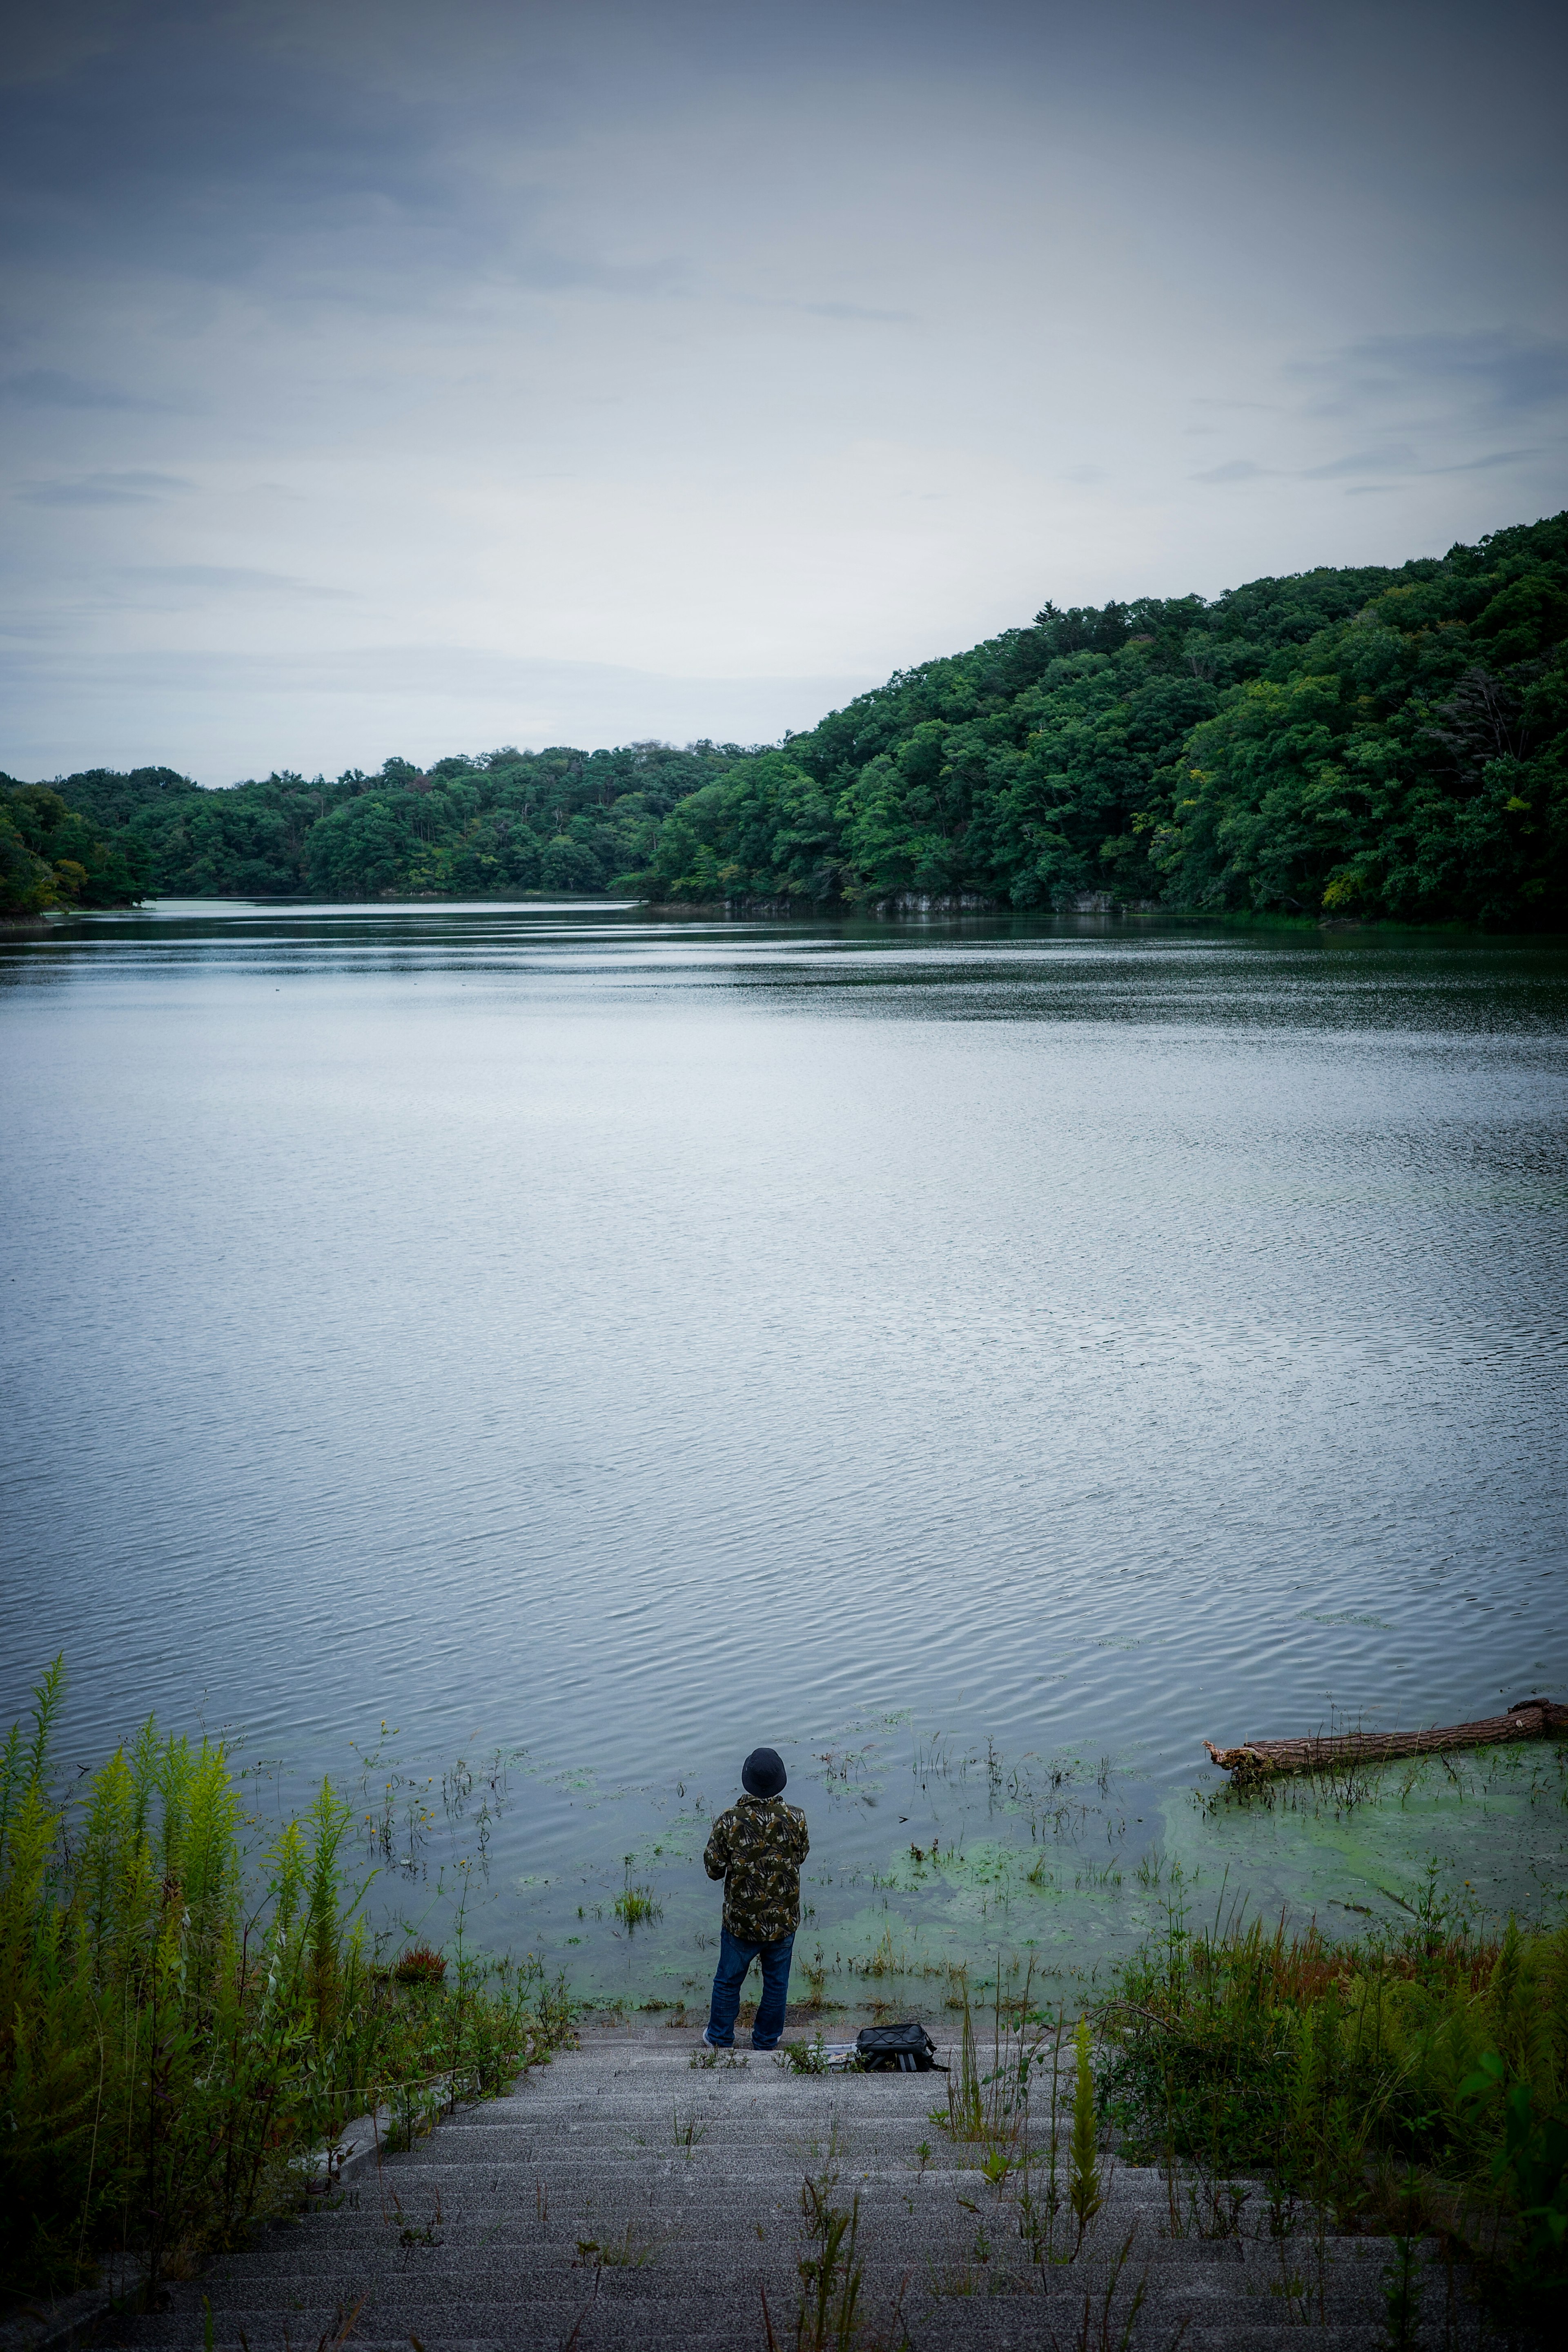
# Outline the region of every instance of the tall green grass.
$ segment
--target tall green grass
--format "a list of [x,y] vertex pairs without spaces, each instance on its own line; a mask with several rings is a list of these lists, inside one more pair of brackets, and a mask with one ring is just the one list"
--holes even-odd
[[58,1660],[37,1687],[32,1715],[0,1747],[0,2292],[57,2292],[91,2280],[110,2252],[140,2255],[155,2284],[300,2198],[301,2158],[339,2133],[350,2116],[387,2104],[405,2137],[456,2098],[491,2095],[565,2037],[566,2004],[534,1969],[472,1961],[458,1949],[456,1967],[409,1984],[376,1964],[360,1908],[366,1887],[346,1885],[341,1852],[351,1812],[326,1781],[304,1818],[287,1822],[255,1867],[247,1866],[239,1795],[222,1744],[162,1734],[152,1721],[67,1797],[55,1789],[49,1749],[64,1686]]
[[1490,2291],[1518,2314],[1540,2315],[1568,2285],[1568,1930],[1484,1937],[1448,1914],[1432,1892],[1407,1930],[1342,1944],[1239,1923],[1192,1934],[1175,1909],[1167,1934],[1125,1966],[1102,2020],[1107,2046],[1100,2095],[1131,2157],[1194,2165],[1214,2189],[1239,2174],[1261,2174],[1279,2231],[1307,2220],[1436,2235],[1476,2261]]

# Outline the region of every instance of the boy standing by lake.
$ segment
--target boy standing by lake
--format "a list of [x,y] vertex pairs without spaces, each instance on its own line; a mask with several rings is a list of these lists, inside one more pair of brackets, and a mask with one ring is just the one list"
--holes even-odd
[[799,1921],[799,1869],[810,1849],[805,1813],[781,1801],[788,1778],[780,1756],[769,1748],[758,1748],[746,1759],[741,1774],[745,1795],[716,1820],[703,1858],[708,1876],[725,1883],[720,1955],[702,2043],[710,2048],[731,2047],[742,1985],[753,1958],[761,1960],[763,1990],[752,2031],[753,2050],[775,2048],[784,2030],[794,1936]]

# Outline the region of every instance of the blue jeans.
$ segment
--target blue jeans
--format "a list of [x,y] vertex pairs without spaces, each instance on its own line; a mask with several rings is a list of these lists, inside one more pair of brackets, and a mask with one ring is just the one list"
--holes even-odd
[[795,1932],[767,1944],[738,1941],[725,1927],[721,1928],[720,1955],[713,1984],[708,2032],[711,2042],[724,2047],[731,2046],[742,1982],[754,1958],[761,1961],[763,1990],[752,2031],[752,2049],[772,2049],[777,2045],[784,2028]]

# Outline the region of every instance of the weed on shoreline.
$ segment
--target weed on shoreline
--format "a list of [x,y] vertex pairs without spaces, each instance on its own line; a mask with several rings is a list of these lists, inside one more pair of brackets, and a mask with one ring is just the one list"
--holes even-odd
[[89,2281],[109,2254],[141,2258],[149,2298],[203,2253],[236,2242],[253,2221],[301,2202],[304,2159],[362,2112],[390,2108],[389,2141],[404,2145],[459,2100],[493,2095],[566,2039],[570,2018],[563,1989],[547,1985],[537,1964],[479,1961],[464,1950],[460,1907],[452,1958],[419,1947],[384,1966],[359,1911],[372,1875],[351,1886],[342,1866],[353,1813],[326,1781],[303,1818],[285,1821],[267,1848],[259,1877],[243,1853],[240,1793],[222,1744],[161,1734],[153,1721],[65,1797],[53,1787],[50,1748],[65,1681],[58,1660],[37,1687],[29,1724],[14,1726],[0,1752],[0,2097],[7,2194],[0,2201],[0,2294],[60,2293]]
[[1165,1935],[1124,1967],[1100,2015],[1105,2048],[1099,2100],[1131,2159],[1184,2168],[1198,2212],[1247,2175],[1265,2180],[1273,2234],[1281,2239],[1363,2229],[1393,2235],[1389,2323],[1409,2302],[1412,2244],[1425,2237],[1471,2263],[1492,2305],[1510,2317],[1538,2324],[1568,2287],[1568,1929],[1524,1935],[1511,1921],[1500,1936],[1479,1934],[1429,1885],[1408,1927],[1343,1943],[1235,1919],[1191,1933],[1179,1903],[1172,1905]]

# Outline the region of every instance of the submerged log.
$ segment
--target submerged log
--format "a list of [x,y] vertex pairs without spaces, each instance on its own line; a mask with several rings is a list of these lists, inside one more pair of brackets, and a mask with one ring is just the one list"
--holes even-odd
[[1345,1761],[1376,1762],[1458,1748],[1485,1746],[1568,1731],[1568,1707],[1542,1697],[1515,1703],[1503,1715],[1451,1727],[1407,1732],[1319,1735],[1304,1738],[1254,1741],[1224,1749],[1204,1741],[1212,1760],[1239,1781],[1283,1772],[1309,1771]]

